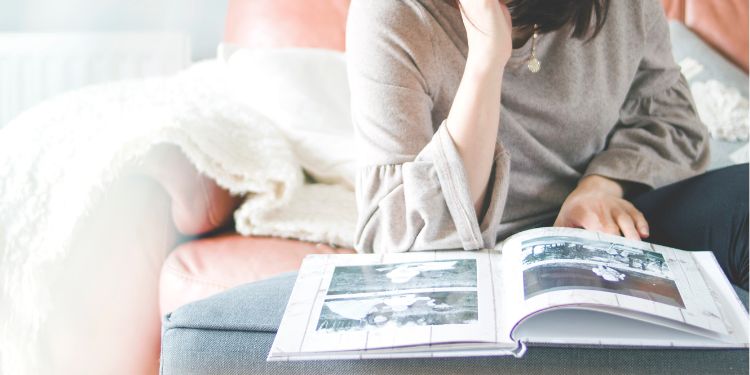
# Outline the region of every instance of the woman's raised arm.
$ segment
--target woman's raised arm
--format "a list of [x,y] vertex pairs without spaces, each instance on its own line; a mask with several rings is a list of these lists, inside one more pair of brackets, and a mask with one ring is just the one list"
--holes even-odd
[[[347,29],[347,53],[352,101],[352,114],[357,137],[360,164],[356,183],[358,218],[355,246],[361,252],[395,252],[462,248],[467,250],[493,246],[508,189],[509,155],[497,141],[502,71],[510,52],[510,24],[499,3],[479,0],[464,4],[471,21],[485,33],[507,28],[506,49],[495,47],[494,39],[476,30],[470,35],[473,50],[447,120],[433,117],[433,95],[439,91],[442,70],[440,54],[433,46],[433,21],[419,2],[411,0],[393,1],[353,0],[350,7]],[[481,6],[494,4],[490,14],[479,15]],[[482,199],[488,190],[493,193],[486,199]],[[486,211],[480,223],[481,210]]]

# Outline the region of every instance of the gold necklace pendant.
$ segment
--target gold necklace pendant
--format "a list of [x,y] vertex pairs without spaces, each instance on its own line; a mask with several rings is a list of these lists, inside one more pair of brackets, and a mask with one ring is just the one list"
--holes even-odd
[[532,37],[531,56],[527,62],[527,66],[530,72],[535,73],[539,72],[541,68],[541,63],[536,56],[536,50],[538,35],[538,25],[534,25],[534,32]]

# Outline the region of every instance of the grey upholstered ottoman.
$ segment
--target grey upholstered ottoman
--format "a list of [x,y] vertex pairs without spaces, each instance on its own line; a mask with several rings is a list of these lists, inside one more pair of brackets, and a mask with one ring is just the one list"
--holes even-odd
[[[330,361],[278,362],[266,362],[266,358],[295,280],[295,274],[288,274],[271,279],[237,287],[216,296],[187,305],[166,316],[164,320],[161,365],[162,374],[323,374],[538,374],[542,373],[565,374],[748,374],[748,350],[683,350],[671,349],[651,350],[530,347],[524,358],[497,357],[438,359]],[[740,297],[747,307],[747,292],[738,289]]]

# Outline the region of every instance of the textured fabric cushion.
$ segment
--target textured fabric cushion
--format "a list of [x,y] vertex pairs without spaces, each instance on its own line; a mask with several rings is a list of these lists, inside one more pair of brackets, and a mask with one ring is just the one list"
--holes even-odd
[[[572,374],[631,373],[635,374],[692,373],[748,374],[748,350],[669,350],[555,348],[531,347],[522,359],[507,357],[436,359],[371,360],[349,361],[311,361],[282,363],[265,361],[295,280],[295,274],[286,274],[279,277],[237,287],[213,297],[184,306],[165,317],[163,328],[161,368],[162,374],[340,374],[537,374],[541,373]],[[747,292],[739,290],[740,298],[747,306]]]
[[285,239],[258,237],[245,237],[235,234],[229,234],[216,237],[191,241],[180,246],[171,253],[163,264],[160,280],[160,304],[161,316],[183,305],[218,293],[238,285],[271,277],[283,273],[297,270],[306,254],[322,254],[351,253],[351,250],[333,248],[325,245]]
[[317,182],[343,185],[353,189],[356,169],[357,146],[352,142],[354,131],[350,109],[350,97],[345,56],[343,52],[317,49],[301,48],[255,49],[242,48],[231,53],[226,63],[226,70],[232,78],[236,97],[245,105],[261,114],[273,122],[289,142],[302,168]]

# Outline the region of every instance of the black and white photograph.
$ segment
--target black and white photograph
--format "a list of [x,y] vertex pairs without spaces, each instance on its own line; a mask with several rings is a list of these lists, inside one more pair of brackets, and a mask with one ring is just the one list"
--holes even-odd
[[686,307],[663,254],[618,243],[563,236],[546,236],[522,242],[521,263],[524,268],[523,275],[524,295],[525,299],[548,292],[564,290],[597,290],[631,296],[682,308]]
[[477,274],[477,262],[473,259],[453,259],[447,260],[394,263],[390,264],[343,266],[335,267],[315,331],[326,333],[380,329],[397,327],[476,323],[478,319]]
[[597,290],[631,296],[682,308],[686,308],[676,284],[673,280],[645,273],[599,265],[593,266],[587,263],[548,263],[532,267],[523,271],[524,298],[527,299],[545,293],[564,290]]
[[532,267],[538,264],[553,261],[566,261],[593,262],[607,268],[615,268],[646,273],[660,277],[674,279],[669,267],[662,254],[625,245],[624,244],[562,236],[550,236],[522,242],[522,263],[524,267]]
[[478,306],[477,291],[446,291],[415,293],[401,293],[362,297],[329,299],[325,301],[318,321],[316,331],[327,333],[420,326],[456,324],[473,324],[478,322]]
[[456,260],[447,260],[420,262],[409,262],[380,265],[336,266],[326,295],[335,295],[380,292],[430,288],[477,288],[477,270],[476,259],[460,259]]

